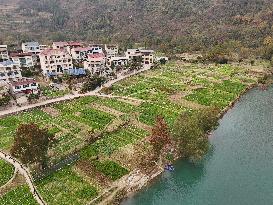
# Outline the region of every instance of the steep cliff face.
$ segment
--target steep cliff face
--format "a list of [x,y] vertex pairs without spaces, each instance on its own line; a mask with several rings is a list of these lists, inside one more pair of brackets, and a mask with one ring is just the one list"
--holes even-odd
[[[273,0],[159,0],[54,0],[12,0],[8,3],[17,2],[17,6],[16,13],[26,20],[19,25],[26,37],[49,39],[60,39],[64,38],[90,40],[116,41],[129,43],[135,41],[144,42],[170,47],[176,46],[182,49],[194,49],[205,48],[227,40],[234,40],[248,47],[258,47],[263,41],[265,37],[272,36],[273,14]],[[7,0],[0,0],[2,4]],[[42,35],[46,32],[46,36]]]

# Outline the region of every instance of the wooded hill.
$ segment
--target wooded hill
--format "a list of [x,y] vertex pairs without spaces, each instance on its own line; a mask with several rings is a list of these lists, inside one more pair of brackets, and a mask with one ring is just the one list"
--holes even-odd
[[[134,42],[139,42],[143,44],[158,46],[164,51],[170,50],[180,52],[191,50],[207,49],[217,45],[223,45],[232,49],[244,49],[245,52],[251,51],[265,45],[272,43],[273,33],[273,0],[156,0],[38,0],[0,0],[1,4],[17,2],[17,8],[13,10],[15,15],[11,13],[5,14],[10,19],[19,15],[23,21],[18,25],[16,30],[6,30],[2,32],[24,40],[34,39],[51,40],[62,40],[66,39],[75,40],[82,40],[108,42],[119,42],[128,47]],[[0,37],[4,39],[7,35]]]

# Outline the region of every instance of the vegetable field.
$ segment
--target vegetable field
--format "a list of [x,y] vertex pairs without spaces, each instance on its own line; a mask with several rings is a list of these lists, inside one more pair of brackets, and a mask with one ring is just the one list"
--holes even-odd
[[14,173],[14,169],[13,165],[10,164],[2,160],[0,160],[0,187],[6,184],[12,177]]
[[[179,114],[183,111],[197,109],[206,106],[215,106],[223,109],[233,101],[249,86],[256,83],[264,71],[255,72],[249,68],[226,65],[217,66],[213,65],[200,65],[196,64],[184,65],[175,62],[171,62],[155,70],[151,70],[124,80],[112,86],[112,97],[85,97],[53,105],[45,108],[41,108],[0,119],[0,149],[9,151],[12,146],[17,127],[22,123],[34,122],[40,126],[48,129],[55,137],[54,143],[49,152],[49,162],[53,164],[60,161],[68,155],[78,152],[80,157],[79,163],[66,166],[36,183],[39,190],[45,201],[50,205],[64,204],[75,205],[87,204],[102,191],[131,171],[125,164],[119,164],[110,156],[114,153],[118,154],[123,149],[143,140],[149,135],[150,129],[154,124],[155,118],[159,115],[163,116],[171,129]],[[0,197],[0,204],[16,204],[19,200],[21,204],[36,204],[26,186],[21,186]],[[13,172],[13,168],[0,162],[0,171],[6,174],[0,177],[0,184],[8,180]],[[107,182],[101,184],[102,180]]]

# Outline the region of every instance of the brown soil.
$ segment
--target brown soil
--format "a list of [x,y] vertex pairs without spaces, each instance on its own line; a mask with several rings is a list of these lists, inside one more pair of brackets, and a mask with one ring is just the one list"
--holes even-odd
[[113,132],[123,125],[124,125],[124,121],[123,121],[119,118],[117,118],[113,120],[112,123],[107,126],[106,131],[109,132]]
[[11,183],[7,184],[8,185],[0,189],[0,196],[3,196],[5,194],[18,186],[19,186],[26,183],[24,176],[23,176],[17,172],[16,176],[15,177]]
[[60,114],[58,110],[53,108],[54,107],[46,107],[42,109],[44,112],[52,116],[52,117],[56,117],[60,115],[58,114]]
[[111,180],[96,170],[92,164],[87,160],[81,160],[76,164],[76,168],[82,176],[93,184],[99,185],[98,186],[103,189],[108,188],[109,188],[111,184]]
[[116,99],[119,101],[130,104],[134,106],[139,106],[144,102],[142,100],[136,99],[132,99],[118,98],[120,99]]

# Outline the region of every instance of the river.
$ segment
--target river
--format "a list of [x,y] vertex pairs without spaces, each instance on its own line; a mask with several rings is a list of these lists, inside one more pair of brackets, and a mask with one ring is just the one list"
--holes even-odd
[[211,140],[212,148],[201,164],[195,165],[183,160],[177,161],[175,165],[175,172],[165,172],[155,182],[138,193],[135,196],[124,201],[122,205],[273,205],[273,85],[266,91],[262,91],[257,88],[251,90],[244,95],[234,107],[220,121],[220,126],[213,133]]

